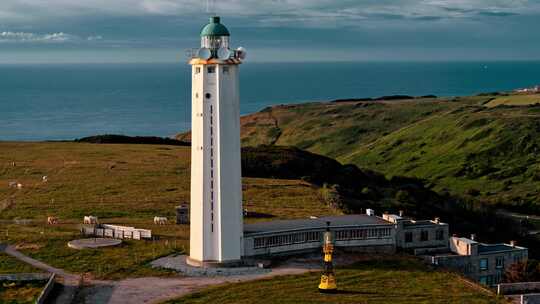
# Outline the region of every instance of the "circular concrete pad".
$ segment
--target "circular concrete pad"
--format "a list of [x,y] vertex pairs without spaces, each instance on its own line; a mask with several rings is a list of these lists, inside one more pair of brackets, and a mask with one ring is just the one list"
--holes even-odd
[[163,268],[177,271],[189,276],[230,276],[245,275],[262,274],[271,272],[271,269],[260,268],[255,266],[231,267],[196,267],[189,265],[185,260],[189,257],[185,255],[181,255],[177,256],[171,256],[160,258],[150,263],[153,268]]
[[75,249],[95,249],[104,247],[108,247],[120,245],[122,241],[118,239],[96,238],[89,238],[87,239],[83,239],[75,240],[68,242],[68,247]]

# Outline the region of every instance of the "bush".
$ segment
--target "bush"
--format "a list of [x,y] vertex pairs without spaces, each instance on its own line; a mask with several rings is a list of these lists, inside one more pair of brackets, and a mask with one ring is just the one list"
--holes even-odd
[[540,281],[540,265],[539,261],[530,259],[529,261],[512,264],[504,273],[503,280],[506,283],[532,282]]
[[472,196],[476,197],[476,196],[480,195],[480,191],[477,189],[471,188],[466,191],[466,194]]

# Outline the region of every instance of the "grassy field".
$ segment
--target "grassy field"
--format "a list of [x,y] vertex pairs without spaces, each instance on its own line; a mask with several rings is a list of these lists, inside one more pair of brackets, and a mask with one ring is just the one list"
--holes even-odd
[[540,94],[518,94],[514,95],[498,97],[489,102],[484,105],[490,107],[495,107],[500,105],[515,106],[526,106],[531,105],[540,104]]
[[40,270],[33,267],[21,262],[14,258],[4,253],[0,252],[0,274],[4,274],[25,273],[31,273],[44,272]]
[[243,145],[253,145],[265,144],[290,145],[335,158],[344,164],[351,163],[392,176],[396,175],[417,177],[430,180],[438,191],[444,190],[459,195],[473,195],[483,200],[513,208],[517,211],[534,213],[540,209],[540,163],[538,156],[540,149],[540,107],[490,107],[499,104],[532,104],[538,99],[538,95],[488,95],[468,97],[367,102],[332,102],[273,107],[242,118]]
[[26,282],[22,283],[16,282],[4,282],[0,284],[0,304],[30,304],[35,303],[42,290],[46,283],[47,282]]
[[[171,273],[151,269],[147,263],[157,257],[188,250],[189,229],[188,225],[174,225],[175,206],[189,200],[190,147],[142,145],[108,145],[73,143],[5,143],[0,143],[0,220],[0,242],[15,245],[24,253],[57,267],[76,273],[87,273],[98,278],[114,279],[152,275],[167,275]],[[279,180],[259,178],[244,178],[244,204],[249,211],[266,214],[270,218],[280,219],[306,217],[310,215],[333,214],[337,212],[324,204],[319,197],[317,188],[300,180]],[[79,230],[83,215],[97,215],[102,223],[129,225],[152,230],[159,239],[155,241],[126,241],[122,246],[100,250],[87,250],[79,251],[67,248],[66,242],[80,237]],[[167,216],[172,223],[164,226],[153,226],[153,216]],[[59,217],[60,224],[55,226],[46,225],[47,216]],[[0,263],[0,273],[11,269],[10,263]],[[7,185],[12,181],[22,183],[22,189],[11,188]],[[247,221],[268,220],[247,218]],[[9,220],[19,219],[19,225]],[[47,182],[43,182],[43,176],[47,176]],[[33,220],[26,224],[23,219]]]
[[287,276],[244,283],[229,284],[208,289],[167,303],[174,304],[218,303],[223,304],[231,303],[240,304],[256,303],[261,304],[279,303],[283,304],[322,303],[358,304],[363,303],[390,303],[394,304],[415,303],[427,303],[431,304],[444,303],[507,303],[465,282],[457,275],[450,273],[430,270],[420,262],[411,258],[399,258],[393,257],[388,259],[368,260],[349,267],[339,268],[336,273],[340,292],[336,294],[320,294],[317,289],[320,274],[316,272],[302,275]]

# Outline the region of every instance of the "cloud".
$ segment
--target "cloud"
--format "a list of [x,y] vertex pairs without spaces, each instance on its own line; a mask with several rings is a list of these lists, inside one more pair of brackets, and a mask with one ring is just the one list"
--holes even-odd
[[504,17],[520,15],[518,13],[510,12],[489,11],[488,11],[482,11],[478,12],[478,15],[492,17]]
[[98,35],[94,36],[91,36],[87,37],[87,40],[90,41],[95,41],[102,40],[103,38],[102,36]]
[[[473,18],[481,15],[486,17],[497,16],[506,16],[516,14],[534,14],[540,12],[540,3],[536,0],[361,0],[268,0],[264,1],[258,0],[207,0],[214,3],[209,10],[226,16],[247,17],[253,17],[256,22],[268,25],[275,23],[281,25],[286,22],[299,23],[308,20],[310,24],[319,23],[347,24],[351,21],[379,20],[393,17],[415,20],[435,20],[453,18]],[[5,22],[12,20],[46,20],[52,17],[60,17],[64,18],[86,16],[141,16],[164,15],[183,17],[193,15],[194,13],[203,14],[207,8],[204,1],[194,0],[91,0],[3,0],[0,9],[0,16],[4,16]]]
[[[62,32],[41,34],[26,32],[21,32],[5,31],[0,33],[0,43],[60,43],[80,41],[84,40],[78,36]],[[100,36],[90,36],[85,39],[89,41],[94,41],[104,39]]]

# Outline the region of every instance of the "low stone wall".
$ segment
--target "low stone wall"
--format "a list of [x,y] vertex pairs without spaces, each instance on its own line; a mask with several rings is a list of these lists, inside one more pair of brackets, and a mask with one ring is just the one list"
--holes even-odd
[[41,304],[46,303],[49,296],[51,292],[54,287],[56,275],[55,274],[51,274],[49,279],[43,290],[41,292],[37,300],[36,299],[36,304]]
[[531,292],[539,292],[540,290],[540,282],[524,282],[520,283],[506,283],[498,284],[497,287],[497,293],[501,295],[514,294],[526,293]]
[[0,282],[4,281],[17,282],[24,282],[43,281],[47,281],[46,285],[45,285],[35,303],[40,304],[46,303],[47,300],[50,293],[54,287],[55,281],[55,274],[47,273],[21,273],[17,274],[6,274],[0,275]]
[[17,274],[4,274],[0,275],[0,281],[45,281],[50,279],[51,275],[52,274],[48,273],[19,273]]
[[521,304],[540,304],[540,294],[523,294],[525,295],[521,295]]

